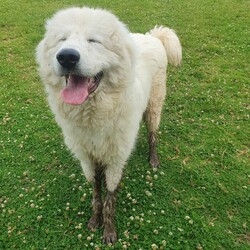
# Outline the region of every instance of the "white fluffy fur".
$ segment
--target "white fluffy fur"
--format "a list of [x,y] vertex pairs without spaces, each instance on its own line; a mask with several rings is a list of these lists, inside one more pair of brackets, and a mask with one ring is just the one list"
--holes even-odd
[[[94,170],[96,163],[105,167],[105,172],[107,187],[110,192],[115,190],[121,178],[124,166],[133,148],[143,113],[158,100],[162,103],[165,95],[166,68],[168,61],[177,66],[181,61],[181,47],[178,37],[170,28],[157,27],[147,34],[130,34],[126,27],[112,14],[102,9],[78,8],[70,8],[56,13],[53,18],[48,21],[46,27],[46,33],[44,38],[37,47],[37,59],[40,75],[45,85],[48,96],[48,100],[57,122],[62,129],[66,143],[69,148],[80,161],[86,178],[91,182],[94,177]],[[65,78],[60,76],[58,72],[58,63],[56,59],[56,54],[60,49],[70,47],[78,50],[81,56],[80,66],[85,75],[94,76],[100,71],[104,71],[104,76],[97,90],[91,94],[91,98],[81,105],[75,106],[64,103],[60,94],[65,85]],[[160,109],[155,117],[158,126],[160,114]],[[88,39],[95,39],[99,43],[90,43]]]

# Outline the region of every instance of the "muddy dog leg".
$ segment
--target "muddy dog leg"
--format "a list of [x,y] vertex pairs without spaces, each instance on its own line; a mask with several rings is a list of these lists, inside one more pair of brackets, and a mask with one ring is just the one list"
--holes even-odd
[[117,234],[115,224],[116,199],[117,189],[118,186],[122,177],[123,171],[123,167],[122,167],[125,163],[126,162],[119,163],[115,164],[112,166],[107,167],[105,172],[106,180],[106,187],[107,191],[103,209],[103,225],[104,227],[103,242],[107,244],[114,244],[117,240]]
[[160,69],[162,70],[159,70],[155,77],[153,81],[150,97],[147,109],[144,115],[148,131],[149,137],[148,135],[149,146],[150,160],[150,164],[153,168],[158,167],[160,163],[159,160],[156,149],[156,144],[157,140],[156,136],[160,121],[161,116],[161,112],[165,97],[166,93],[166,70],[164,69]]
[[95,170],[95,175],[93,183],[93,191],[92,206],[93,214],[88,223],[88,227],[91,231],[95,231],[95,229],[102,226],[103,221],[103,217],[102,210],[103,212],[102,193],[102,181],[104,174],[103,175],[103,170],[102,168],[98,166]]
[[103,209],[103,223],[104,227],[103,242],[107,244],[114,244],[117,240],[117,235],[114,221],[115,215],[116,197],[116,193],[115,191],[113,192],[108,191],[106,195],[106,198]]
[[150,131],[149,134],[148,138],[149,146],[150,161],[150,165],[154,168],[158,167],[160,164],[159,158],[157,153],[156,146],[157,142],[156,131],[154,132]]

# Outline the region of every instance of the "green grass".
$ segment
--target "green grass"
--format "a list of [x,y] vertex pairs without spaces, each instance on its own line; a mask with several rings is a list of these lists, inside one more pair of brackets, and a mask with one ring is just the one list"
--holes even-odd
[[65,0],[51,1],[2,0],[0,4],[1,13],[0,24],[0,155],[0,249],[106,249],[101,243],[102,229],[92,234],[85,228],[91,212],[91,185],[86,182],[77,161],[73,158],[64,145],[62,136],[47,105],[45,95],[37,73],[34,52],[36,45],[43,36],[45,20],[57,9],[75,5],[100,6],[111,10],[125,22],[133,32],[146,32],[156,24],[166,25],[176,29],[183,46],[183,63],[180,68],[168,67],[168,95],[162,116],[158,149],[161,157],[161,168],[156,172],[152,171],[147,161],[148,150],[145,130],[143,126],[138,137],[136,148],[127,164],[124,178],[121,184],[117,209],[117,223],[120,241],[116,244],[115,249],[121,249],[126,246],[130,249],[155,249],[153,243],[160,249],[244,249],[250,248],[249,171],[249,57],[249,2],[242,0],[185,1],[181,0],[171,1],[162,0],[152,1]]

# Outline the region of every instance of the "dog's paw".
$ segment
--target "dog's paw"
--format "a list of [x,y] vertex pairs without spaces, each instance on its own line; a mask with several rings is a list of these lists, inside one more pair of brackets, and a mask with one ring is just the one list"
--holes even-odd
[[158,158],[157,154],[152,154],[150,157],[150,164],[152,167],[153,168],[158,168],[160,164],[159,158]]
[[113,246],[116,243],[117,239],[117,234],[115,230],[104,230],[103,239],[103,243],[107,244],[108,245],[112,244]]
[[87,227],[88,225],[89,230],[94,231],[92,232],[96,231],[96,229],[102,226],[102,218],[99,216],[92,216],[89,221]]

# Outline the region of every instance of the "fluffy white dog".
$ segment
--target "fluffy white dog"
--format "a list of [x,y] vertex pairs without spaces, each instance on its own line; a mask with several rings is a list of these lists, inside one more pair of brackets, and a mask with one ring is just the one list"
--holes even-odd
[[[44,38],[37,47],[37,61],[39,65],[39,72],[48,93],[48,100],[57,122],[62,129],[66,143],[69,148],[80,161],[86,178],[93,183],[94,188],[93,197],[93,215],[89,221],[88,226],[91,230],[103,225],[104,229],[103,239],[105,243],[116,243],[117,235],[114,223],[116,197],[115,192],[122,176],[124,166],[134,146],[139,127],[139,123],[144,115],[149,134],[150,165],[157,167],[159,163],[156,151],[156,133],[159,125],[161,111],[166,92],[166,68],[168,63],[175,65],[181,64],[182,51],[180,42],[174,31],[165,27],[156,27],[147,34],[131,34],[123,23],[115,16],[106,10],[86,8],[70,8],[58,12],[46,23],[46,32]],[[107,191],[105,201],[102,201],[101,189],[103,179]]]

